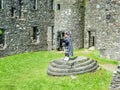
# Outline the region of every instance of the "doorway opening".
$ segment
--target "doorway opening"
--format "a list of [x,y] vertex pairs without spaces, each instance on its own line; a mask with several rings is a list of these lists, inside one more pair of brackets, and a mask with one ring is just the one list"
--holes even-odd
[[48,26],[47,35],[47,40],[48,46],[48,50],[54,50],[54,26]]
[[62,45],[64,38],[65,32],[61,31],[58,31],[57,34],[57,50],[59,51],[63,51],[63,46]]
[[88,35],[89,41],[88,40],[89,47],[95,46],[95,36],[92,34],[95,32],[88,31]]

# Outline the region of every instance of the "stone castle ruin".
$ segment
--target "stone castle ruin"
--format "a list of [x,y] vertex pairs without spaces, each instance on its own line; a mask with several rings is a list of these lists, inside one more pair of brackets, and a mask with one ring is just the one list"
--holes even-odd
[[64,35],[65,31],[71,31],[73,40],[73,43],[74,49],[87,48],[88,48],[94,45],[95,49],[100,50],[101,56],[112,59],[116,59],[119,60],[120,56],[120,39],[120,17],[119,19],[120,11],[120,1],[118,0],[0,0],[0,53],[0,57],[19,53],[35,51],[46,50],[62,50],[61,42],[62,42]]

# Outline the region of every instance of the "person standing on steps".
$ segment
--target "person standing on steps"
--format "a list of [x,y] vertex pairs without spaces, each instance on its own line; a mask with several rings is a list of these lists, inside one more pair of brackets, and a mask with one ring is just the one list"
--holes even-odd
[[64,40],[63,41],[63,45],[65,53],[65,57],[64,60],[67,61],[69,60],[70,56],[73,56],[73,51],[72,40],[71,33],[69,32],[65,32]]

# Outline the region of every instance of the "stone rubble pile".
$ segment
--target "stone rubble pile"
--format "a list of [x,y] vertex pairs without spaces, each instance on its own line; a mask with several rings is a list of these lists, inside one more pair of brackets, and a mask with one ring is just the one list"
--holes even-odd
[[110,90],[120,90],[120,65],[116,68],[118,69],[114,72],[112,81],[111,82]]

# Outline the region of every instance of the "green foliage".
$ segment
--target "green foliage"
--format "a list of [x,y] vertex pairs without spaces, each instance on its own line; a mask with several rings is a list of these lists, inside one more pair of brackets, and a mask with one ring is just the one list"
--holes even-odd
[[2,35],[2,33],[3,33],[1,29],[0,30],[0,35]]
[[[73,80],[70,76],[60,77],[54,77],[48,76],[46,72],[47,70],[47,68],[51,60],[53,60],[57,58],[60,58],[64,56],[64,54],[59,52],[54,51],[48,52],[50,51],[40,51],[42,52],[28,53],[22,54],[10,56],[4,58],[0,58],[0,90],[109,90],[109,86],[112,75],[112,73],[103,69],[96,72],[89,73],[75,76],[77,77],[77,78]],[[75,51],[75,55],[82,55],[81,51]],[[96,55],[92,55],[96,57],[95,58],[99,55],[95,52],[91,52],[95,54]],[[89,51],[89,54],[86,53],[88,56],[92,54]]]

